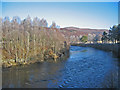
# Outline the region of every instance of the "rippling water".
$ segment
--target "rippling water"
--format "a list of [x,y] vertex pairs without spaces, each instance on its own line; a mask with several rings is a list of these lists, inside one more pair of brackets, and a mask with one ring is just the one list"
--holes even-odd
[[70,51],[70,56],[67,60],[63,60],[58,62],[45,62],[37,64],[38,63],[26,66],[13,67],[8,69],[3,69],[3,80],[2,85],[3,83],[3,88],[9,87],[10,88],[34,88],[77,88],[90,88],[109,87],[117,87],[118,85],[118,75],[118,61],[117,63],[118,58],[113,57],[112,54],[112,53],[99,50],[93,48],[85,47],[71,46]]

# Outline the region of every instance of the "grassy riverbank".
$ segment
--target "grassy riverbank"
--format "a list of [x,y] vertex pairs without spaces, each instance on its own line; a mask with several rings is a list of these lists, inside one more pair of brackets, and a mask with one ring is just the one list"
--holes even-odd
[[4,68],[8,68],[14,66],[28,65],[36,63],[41,63],[45,61],[50,62],[56,62],[62,60],[64,60],[69,57],[69,48],[68,50],[64,49],[65,50],[58,51],[60,52],[56,54],[57,57],[49,55],[46,59],[45,57],[45,60],[41,60],[41,59],[40,55],[35,56],[31,58],[28,60],[22,59],[16,62],[15,61],[14,59],[2,60],[2,67]]
[[90,47],[102,50],[106,51],[110,51],[116,54],[116,56],[120,57],[120,44],[101,44],[103,43],[99,44],[98,43],[94,44],[73,44],[71,45],[77,46],[86,47]]

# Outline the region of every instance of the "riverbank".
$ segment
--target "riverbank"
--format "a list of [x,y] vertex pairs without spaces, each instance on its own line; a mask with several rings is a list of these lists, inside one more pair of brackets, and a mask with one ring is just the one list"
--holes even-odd
[[74,46],[88,47],[90,47],[102,50],[107,51],[113,52],[116,56],[120,58],[120,44],[71,44]]
[[22,59],[17,61],[16,63],[14,59],[4,60],[2,60],[2,67],[5,68],[9,68],[13,66],[19,66],[24,65],[28,65],[36,63],[41,63],[46,61],[51,62],[56,62],[62,60],[63,60],[69,57],[69,48],[65,48],[67,49],[64,49],[60,51],[58,52],[60,53],[57,53],[51,56],[49,55],[50,56],[46,55],[49,57],[44,57],[44,60],[41,60],[40,55],[38,55],[34,57],[30,58],[27,60]]

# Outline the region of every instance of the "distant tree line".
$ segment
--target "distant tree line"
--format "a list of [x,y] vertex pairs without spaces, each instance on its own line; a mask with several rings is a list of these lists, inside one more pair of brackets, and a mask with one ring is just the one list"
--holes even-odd
[[115,25],[112,27],[110,27],[109,32],[110,33],[103,32],[102,39],[100,39],[104,42],[103,43],[113,42],[111,43],[120,43],[120,23],[119,25]]
[[3,65],[16,65],[16,63],[23,63],[25,64],[29,62],[36,62],[36,60],[39,61],[44,61],[49,59],[50,60],[55,60],[65,53],[69,48],[69,46],[68,42],[62,34],[60,32],[58,27],[57,29],[57,26],[55,22],[54,21],[50,27],[48,27],[48,22],[44,19],[41,19],[41,20],[37,17],[35,17],[32,21],[30,17],[31,16],[29,16],[23,20],[22,20],[17,16],[16,16],[10,21],[9,17],[5,17],[4,19],[0,18],[0,22],[1,28],[0,32],[2,33],[1,44],[2,42],[2,59]]
[[71,40],[71,38],[69,39],[73,42],[74,40],[74,43],[78,41],[84,43],[88,42],[91,43],[91,42],[94,43],[98,43],[98,41],[102,41],[102,43],[120,43],[120,24],[116,25],[112,26],[114,27],[110,27],[109,31],[104,31],[102,35],[98,34],[93,34],[89,33],[88,35],[84,35],[80,37],[76,38],[75,35],[73,38],[73,35]]

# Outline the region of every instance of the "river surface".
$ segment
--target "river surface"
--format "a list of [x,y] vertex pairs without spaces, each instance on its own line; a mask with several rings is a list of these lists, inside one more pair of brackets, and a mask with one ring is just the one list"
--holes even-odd
[[46,62],[33,64],[25,66],[19,66],[6,69],[3,69],[2,78],[3,76],[2,84],[3,88],[93,88],[112,87],[118,87],[118,66],[119,68],[118,62],[118,58],[115,58],[112,54],[111,52],[107,52],[100,50],[88,47],[71,46],[70,51],[70,57],[66,60],[64,60],[56,62]]

